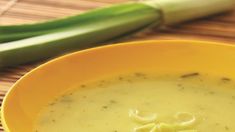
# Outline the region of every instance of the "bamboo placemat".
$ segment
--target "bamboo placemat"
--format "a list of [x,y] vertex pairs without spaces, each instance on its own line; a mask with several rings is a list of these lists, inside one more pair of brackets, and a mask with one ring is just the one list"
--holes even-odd
[[[13,24],[30,23],[47,20],[80,13],[96,8],[122,2],[129,1],[127,0],[13,0],[14,1],[9,7],[9,9],[0,14],[0,24],[4,25],[7,24]],[[149,31],[136,35],[125,41],[160,39],[192,39],[224,42],[231,43],[235,43],[235,11],[228,13],[219,15],[186,23],[173,27],[169,27],[161,30],[153,29]],[[24,65],[22,66],[7,68],[1,71],[0,72],[0,104],[5,94],[14,83],[22,76],[33,68],[37,66],[42,62],[37,63]],[[0,0],[0,10],[11,2],[12,0],[4,0]],[[3,131],[1,127],[0,126],[0,131]]]

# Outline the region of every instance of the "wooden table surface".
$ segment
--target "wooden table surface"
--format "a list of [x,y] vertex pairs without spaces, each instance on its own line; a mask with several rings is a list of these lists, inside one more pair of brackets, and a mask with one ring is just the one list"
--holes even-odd
[[[19,0],[15,0],[16,3],[10,7],[7,11],[0,13],[0,25],[13,24],[30,23],[47,20],[80,13],[96,8],[122,2],[129,1],[127,0]],[[124,41],[145,40],[150,40],[157,39],[155,40],[164,39],[191,39],[211,41],[226,42],[226,43],[235,44],[235,11],[228,13],[222,14],[211,17],[198,20],[191,22],[184,23],[173,27],[169,27],[165,29],[152,29],[143,33],[138,34]],[[15,82],[22,76],[33,68],[37,66],[43,62],[39,62],[37,63],[24,65],[22,66],[7,68],[0,71],[0,102],[1,102],[5,94]],[[0,10],[10,2],[12,0],[0,0]],[[2,129],[0,126],[0,132]]]

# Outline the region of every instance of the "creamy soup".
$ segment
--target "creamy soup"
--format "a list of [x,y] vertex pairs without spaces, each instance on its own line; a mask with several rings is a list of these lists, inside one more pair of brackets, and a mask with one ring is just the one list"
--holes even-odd
[[196,73],[188,73],[181,75],[152,75],[140,73],[135,73],[128,75],[118,76],[81,85],[74,89],[57,98],[52,102],[51,102],[41,111],[35,124],[33,132],[235,132],[235,84],[230,78],[222,77],[216,77],[194,72]]

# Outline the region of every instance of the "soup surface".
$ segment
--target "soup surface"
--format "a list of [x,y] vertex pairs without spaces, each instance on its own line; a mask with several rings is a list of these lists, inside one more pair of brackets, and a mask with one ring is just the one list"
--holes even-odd
[[135,73],[128,75],[118,76],[81,85],[74,89],[57,98],[43,109],[35,122],[35,127],[33,132],[134,132],[195,132],[235,132],[235,84],[231,79],[223,77],[217,77],[201,74],[195,72],[182,75],[152,75],[140,73]]

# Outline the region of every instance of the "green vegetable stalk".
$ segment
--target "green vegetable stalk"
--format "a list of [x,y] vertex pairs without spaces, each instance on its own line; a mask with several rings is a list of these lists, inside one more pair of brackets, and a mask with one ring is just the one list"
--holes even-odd
[[[55,20],[32,24],[15,25],[5,26],[0,26],[0,43],[13,41],[40,35],[65,31],[75,28],[78,30],[84,29],[84,27],[89,28],[89,27],[93,28],[98,28],[100,27],[95,27],[98,23],[101,28],[105,28],[106,24],[112,25],[113,28],[119,23],[124,25],[128,25],[133,26],[128,22],[132,22],[134,23],[134,28],[139,28],[139,26],[144,26],[155,22],[158,24],[161,20],[161,11],[141,3],[128,3],[124,4],[121,4],[94,10],[83,14],[77,15]],[[125,27],[121,27],[120,30],[127,28]],[[108,28],[106,32],[110,31]],[[135,22],[137,22],[137,25],[135,25]],[[132,27],[129,28],[132,30]],[[94,29],[94,33],[96,29]]]
[[47,58],[70,52],[103,44],[105,42],[126,36],[137,32],[152,26],[156,26],[169,25],[202,17],[226,11],[232,9],[234,1],[232,0],[145,0],[147,1],[125,3],[94,10],[83,14],[46,22],[40,23],[20,25],[0,26],[0,67],[12,66],[22,64]]

